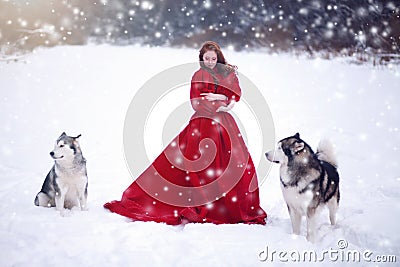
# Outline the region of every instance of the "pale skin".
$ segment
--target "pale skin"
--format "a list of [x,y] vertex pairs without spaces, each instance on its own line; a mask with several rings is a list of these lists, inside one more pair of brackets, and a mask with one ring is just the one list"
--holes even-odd
[[[210,50],[210,51],[205,52],[203,56],[203,60],[206,67],[212,69],[216,66],[217,62],[217,56],[216,52]],[[201,95],[205,97],[208,101],[214,101],[218,100],[222,101],[227,100],[227,96],[223,95],[224,94],[206,93],[202,93]],[[220,107],[215,111],[220,112],[226,112],[230,110],[234,107],[235,102],[233,99],[227,106],[222,106]]]

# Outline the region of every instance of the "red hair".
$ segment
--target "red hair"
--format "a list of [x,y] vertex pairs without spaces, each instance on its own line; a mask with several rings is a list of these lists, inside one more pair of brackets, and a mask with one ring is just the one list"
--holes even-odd
[[224,56],[219,45],[215,42],[211,41],[206,41],[208,42],[205,42],[199,52],[199,59],[200,63],[203,67],[204,63],[203,62],[203,57],[205,53],[209,51],[213,51],[216,53],[217,57],[217,63],[224,65],[226,64],[226,61]]
[[216,42],[210,41],[206,41],[202,46],[199,52],[199,56],[200,66],[204,68],[205,67],[203,57],[205,53],[209,51],[213,51],[216,53],[217,57],[217,69],[220,73],[224,73],[226,75],[233,71],[236,71],[237,67],[229,64],[227,63],[225,58],[220,47]]

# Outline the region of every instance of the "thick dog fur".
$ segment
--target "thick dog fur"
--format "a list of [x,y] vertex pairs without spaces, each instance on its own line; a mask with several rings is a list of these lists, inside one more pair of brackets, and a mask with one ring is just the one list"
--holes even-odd
[[287,205],[291,220],[294,234],[300,234],[301,218],[305,215],[307,219],[307,239],[312,242],[315,242],[316,228],[316,215],[320,210],[320,208],[326,205],[329,210],[330,221],[333,226],[336,222],[336,213],[338,208],[340,196],[339,189],[339,175],[337,169],[337,161],[333,152],[333,147],[331,143],[327,141],[320,142],[317,153],[314,153],[310,146],[300,138],[298,133],[293,136],[285,138],[278,142],[277,150],[267,152],[265,155],[269,161],[280,164],[280,175],[281,187],[284,199]]
[[87,209],[88,181],[86,165],[86,161],[82,154],[78,139],[81,136],[73,137],[68,136],[63,132],[56,142],[53,151],[50,152],[50,156],[54,159],[54,164],[50,171],[46,177],[41,190],[37,195],[34,201],[36,206],[49,207],[54,207],[54,205],[63,217],[65,214],[65,208],[70,209],[76,206],[80,207],[82,211]]

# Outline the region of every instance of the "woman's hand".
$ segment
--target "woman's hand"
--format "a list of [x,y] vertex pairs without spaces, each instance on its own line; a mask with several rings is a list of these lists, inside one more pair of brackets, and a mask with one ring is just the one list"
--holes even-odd
[[236,102],[234,101],[232,101],[228,104],[230,105],[224,106],[222,106],[217,109],[216,112],[227,112],[231,110],[234,106]]
[[223,94],[207,93],[202,93],[199,95],[206,97],[204,98],[208,100],[209,101],[215,101],[217,100],[224,101],[228,99],[227,96],[223,95]]

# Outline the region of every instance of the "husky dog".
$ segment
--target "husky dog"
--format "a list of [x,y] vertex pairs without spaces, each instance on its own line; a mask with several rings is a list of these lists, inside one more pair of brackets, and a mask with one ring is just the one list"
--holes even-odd
[[307,219],[307,239],[311,242],[315,241],[316,214],[320,211],[320,208],[326,204],[329,210],[330,221],[333,226],[336,222],[336,214],[338,207],[340,197],[339,188],[339,175],[337,171],[337,161],[334,155],[332,145],[329,141],[320,142],[317,153],[314,153],[310,146],[301,139],[298,132],[294,136],[288,137],[278,142],[277,150],[264,153],[269,161],[280,164],[280,179],[283,196],[288,208],[294,234],[300,235],[301,219],[304,214]]
[[75,206],[80,206],[81,210],[87,210],[87,194],[88,180],[86,166],[86,161],[82,154],[78,139],[81,135],[74,137],[67,136],[64,131],[56,141],[54,150],[50,152],[50,156],[54,159],[54,165],[46,177],[41,190],[37,195],[34,201],[36,206],[49,207],[55,207],[60,212],[61,216],[65,216],[65,208],[70,209]]

